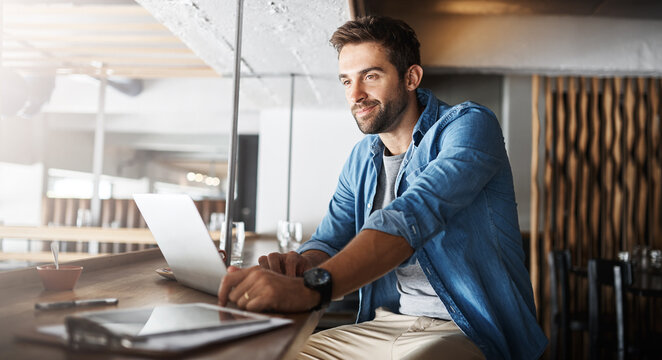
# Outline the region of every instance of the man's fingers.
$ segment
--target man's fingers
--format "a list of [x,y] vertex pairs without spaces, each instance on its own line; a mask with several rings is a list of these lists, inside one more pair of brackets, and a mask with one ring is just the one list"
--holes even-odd
[[250,299],[250,295],[249,297],[248,292],[249,289],[243,290],[239,290],[236,288],[229,294],[229,299],[236,304],[238,309],[244,309],[246,304]]
[[248,292],[250,293],[251,288],[255,285],[256,281],[259,271],[265,271],[259,267],[254,267],[260,270],[257,272],[253,271],[244,278],[243,281],[238,284],[232,289],[228,295],[228,299],[241,307],[242,301],[248,299],[243,299],[245,293]]
[[274,300],[275,293],[269,290],[271,281],[275,273],[261,269],[252,273],[240,284],[233,290],[229,296],[230,300],[236,298],[237,307],[241,309],[247,309],[248,304],[249,304],[257,299],[262,299],[260,303],[268,303]]
[[263,255],[259,257],[258,262],[259,264],[262,268],[269,269],[269,264],[268,257],[264,255]]
[[285,274],[288,276],[296,276],[297,270],[297,265],[300,263],[299,254],[295,252],[291,252],[286,255],[285,260]]
[[229,273],[241,270],[239,267],[233,266],[229,266],[227,269],[228,273]]
[[262,312],[266,310],[269,310],[268,306],[272,300],[265,296],[257,296],[257,297],[250,299],[245,305],[244,309],[248,311],[257,312]]
[[269,269],[275,272],[283,274],[285,272],[283,267],[282,258],[282,254],[278,253],[272,253],[268,255],[268,257]]
[[218,296],[220,306],[225,306],[227,304],[228,296],[231,291],[237,284],[241,283],[246,276],[250,273],[252,268],[247,269],[239,269],[232,272],[228,272],[223,278],[220,284]]

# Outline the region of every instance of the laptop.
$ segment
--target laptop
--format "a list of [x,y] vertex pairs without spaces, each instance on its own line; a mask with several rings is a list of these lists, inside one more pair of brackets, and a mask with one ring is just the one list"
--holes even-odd
[[188,195],[180,194],[133,194],[134,199],[168,264],[172,270],[177,280],[184,285],[217,296],[221,280],[227,271],[224,263],[193,201]]

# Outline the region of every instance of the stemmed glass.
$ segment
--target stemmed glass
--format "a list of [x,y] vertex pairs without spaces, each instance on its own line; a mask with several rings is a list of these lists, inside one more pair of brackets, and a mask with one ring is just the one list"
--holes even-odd
[[299,222],[286,221],[282,220],[278,222],[277,237],[279,241],[280,251],[284,253],[285,252],[297,250],[300,245],[302,240],[303,235],[302,230],[302,224]]

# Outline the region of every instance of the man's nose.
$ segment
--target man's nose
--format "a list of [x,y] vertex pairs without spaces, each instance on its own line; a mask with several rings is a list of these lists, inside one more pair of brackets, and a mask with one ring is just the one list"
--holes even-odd
[[364,91],[361,85],[357,84],[353,86],[348,90],[348,100],[349,98],[351,104],[354,104],[359,103],[363,101],[367,98],[367,94]]

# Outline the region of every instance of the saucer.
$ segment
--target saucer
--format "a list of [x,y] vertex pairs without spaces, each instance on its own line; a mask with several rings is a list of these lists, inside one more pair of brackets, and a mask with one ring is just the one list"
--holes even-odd
[[160,268],[155,270],[157,274],[158,274],[163,277],[170,280],[176,280],[176,279],[173,272],[172,271],[169,267],[163,267],[165,268]]

